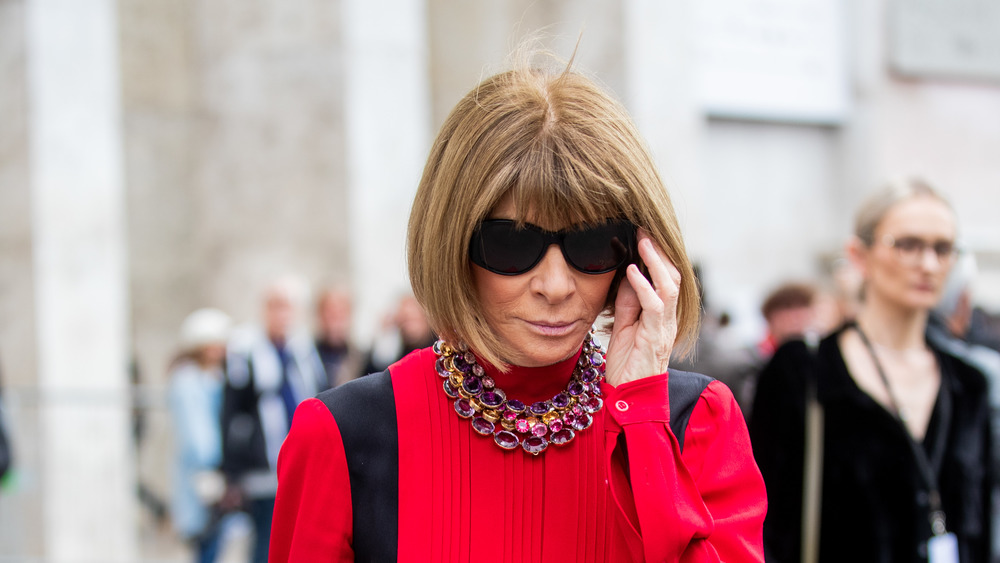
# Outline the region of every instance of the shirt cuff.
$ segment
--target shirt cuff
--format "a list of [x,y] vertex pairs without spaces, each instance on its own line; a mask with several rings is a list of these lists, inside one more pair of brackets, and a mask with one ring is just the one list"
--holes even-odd
[[655,422],[669,423],[669,408],[668,373],[648,377],[625,383],[616,387],[606,385],[605,401],[605,407],[617,423],[621,425]]

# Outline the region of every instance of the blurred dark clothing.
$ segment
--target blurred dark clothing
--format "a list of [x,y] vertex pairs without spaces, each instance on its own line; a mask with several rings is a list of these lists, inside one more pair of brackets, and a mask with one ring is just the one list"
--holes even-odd
[[402,338],[392,353],[379,352],[377,345],[373,346],[371,350],[366,354],[361,375],[367,375],[376,373],[380,373],[386,369],[392,364],[414,351],[432,346],[437,341],[437,336],[432,333],[420,341],[408,341]]
[[996,443],[1000,436],[1000,352],[986,346],[966,341],[954,335],[940,316],[932,314],[929,320],[927,331],[928,340],[947,352],[961,359],[984,374],[987,381],[990,412],[990,423],[993,442],[991,452],[992,458],[991,467],[994,478],[991,498],[992,504],[992,544],[991,549],[993,561],[1000,561],[1000,479],[995,478],[1000,475],[1000,446]]
[[5,413],[3,406],[3,402],[2,385],[0,385],[0,479],[2,479],[12,465],[12,455],[10,442],[7,435],[7,430],[6,426]]
[[234,336],[227,347],[226,369],[221,422],[222,440],[222,470],[230,487],[235,489],[251,515],[256,539],[252,556],[254,561],[266,561],[270,522],[264,518],[265,506],[273,504],[277,488],[276,466],[279,449],[290,428],[294,410],[301,401],[314,396],[327,387],[326,373],[310,336],[290,336],[285,342],[273,342],[260,330],[248,330]]
[[672,359],[670,365],[672,369],[706,374],[722,382],[731,390],[745,417],[749,417],[757,376],[767,361],[767,357],[762,356],[760,349],[754,346],[733,344],[723,337],[720,328],[711,324],[707,319],[701,329],[695,351],[690,357]]
[[[767,561],[784,562],[800,560],[802,504],[806,378],[817,377],[817,395],[825,411],[820,532],[820,561],[826,563],[853,561],[894,563],[925,562],[927,541],[931,536],[928,495],[903,424],[856,385],[842,357],[838,339],[846,326],[823,340],[815,357],[801,340],[781,346],[759,378],[750,431],[754,452],[767,486],[769,507],[764,530]],[[922,446],[938,469],[939,488],[949,530],[957,535],[961,563],[986,563],[989,559],[990,533],[990,431],[985,379],[981,373],[931,343],[941,370],[941,387]]]
[[[249,497],[272,496],[276,485],[275,467],[278,451],[291,423],[291,415],[299,402],[315,395],[326,388],[326,375],[311,339],[292,338],[282,343],[273,342],[261,333],[251,333],[242,337],[235,337],[228,347],[222,413],[222,469],[230,481],[246,480],[244,491]],[[273,483],[269,496],[266,484]]]
[[332,344],[320,338],[315,340],[315,348],[322,362],[327,379],[328,388],[337,387],[361,375],[362,355],[354,346],[345,343]]
[[996,351],[1000,352],[1000,316],[989,314],[981,308],[975,307],[972,311],[970,326],[965,338],[968,342],[988,347]]

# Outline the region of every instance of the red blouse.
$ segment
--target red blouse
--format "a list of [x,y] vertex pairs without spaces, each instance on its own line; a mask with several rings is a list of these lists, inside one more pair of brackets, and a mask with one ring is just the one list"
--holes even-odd
[[[741,562],[763,561],[762,526],[767,505],[764,484],[754,460],[744,419],[728,387],[714,380],[700,396],[685,430],[683,453],[669,426],[668,373],[613,387],[603,384],[605,405],[591,425],[566,446],[551,446],[539,456],[499,448],[491,438],[474,433],[468,420],[459,417],[443,391],[430,348],[415,352],[389,368],[398,422],[398,560],[501,562],[526,561],[626,561]],[[344,447],[334,417],[322,402],[313,398],[299,406],[278,461],[279,480],[270,546],[270,562],[353,561],[351,489]],[[542,368],[516,368],[506,374],[488,370],[508,396],[529,403],[553,397],[568,383],[575,357],[559,364]]]

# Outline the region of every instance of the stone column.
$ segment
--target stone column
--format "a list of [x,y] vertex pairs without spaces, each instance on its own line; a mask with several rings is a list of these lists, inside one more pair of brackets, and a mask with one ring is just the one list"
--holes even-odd
[[344,0],[343,5],[345,132],[347,159],[351,268],[356,295],[355,318],[359,341],[366,342],[377,327],[381,315],[400,293],[409,289],[405,260],[405,238],[409,211],[429,149],[430,137],[430,113],[425,2],[405,0]]
[[42,434],[43,531],[47,558],[54,561],[135,561],[137,552],[134,516],[134,475],[129,439],[129,403],[127,389],[127,294],[126,281],[116,4],[114,0],[38,0],[27,3],[28,80],[31,103],[28,119],[36,291],[38,361]]

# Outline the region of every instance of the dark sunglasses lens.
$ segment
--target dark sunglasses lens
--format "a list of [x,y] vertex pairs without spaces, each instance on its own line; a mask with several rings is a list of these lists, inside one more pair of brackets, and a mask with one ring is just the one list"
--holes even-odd
[[567,233],[564,242],[564,249],[566,256],[572,265],[579,270],[588,273],[603,273],[617,269],[629,259],[632,236],[629,225],[621,223],[607,223],[603,225]]
[[529,270],[536,264],[542,252],[542,247],[544,242],[540,233],[532,229],[516,228],[513,222],[485,222],[481,225],[478,238],[478,253],[482,266],[494,272],[506,274],[518,274]]

